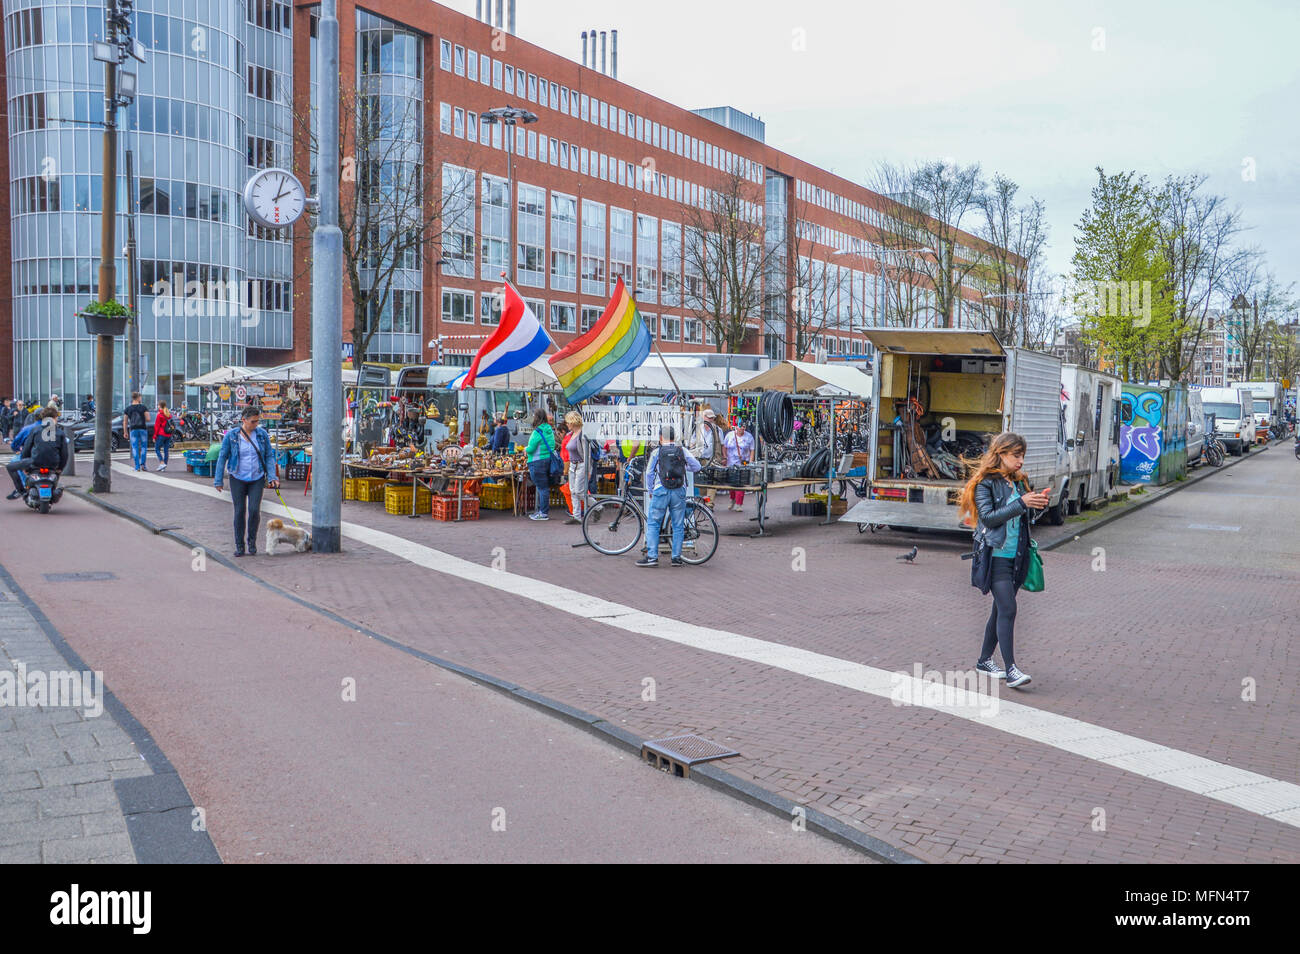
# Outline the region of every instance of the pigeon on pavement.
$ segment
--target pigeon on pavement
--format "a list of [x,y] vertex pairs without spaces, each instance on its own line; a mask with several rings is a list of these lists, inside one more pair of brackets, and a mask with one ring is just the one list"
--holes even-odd
[[915,545],[908,553],[896,557],[896,560],[909,562],[908,563],[913,564],[918,554],[918,549]]

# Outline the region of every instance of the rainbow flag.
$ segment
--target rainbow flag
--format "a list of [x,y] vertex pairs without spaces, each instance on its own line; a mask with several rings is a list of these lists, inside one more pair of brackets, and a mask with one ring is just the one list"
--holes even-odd
[[638,368],[648,357],[652,344],[649,332],[639,314],[635,301],[627,290],[620,275],[610,302],[600,319],[584,334],[548,359],[570,403],[577,403],[595,395],[618,374]]

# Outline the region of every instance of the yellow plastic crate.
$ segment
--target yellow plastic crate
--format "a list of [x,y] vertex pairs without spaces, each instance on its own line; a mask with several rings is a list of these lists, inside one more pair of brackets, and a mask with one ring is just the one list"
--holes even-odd
[[363,502],[379,502],[384,500],[385,494],[385,482],[382,478],[363,477],[354,479],[354,499]]
[[[394,484],[387,484],[384,489],[384,503],[386,512],[394,514],[412,514],[412,485]],[[427,489],[421,487],[416,498],[416,513],[429,513],[431,509],[431,495]]]
[[356,478],[345,478],[343,481],[343,500],[356,500]]
[[514,504],[512,485],[507,483],[484,484],[480,495],[480,505],[483,509],[502,510],[511,510]]

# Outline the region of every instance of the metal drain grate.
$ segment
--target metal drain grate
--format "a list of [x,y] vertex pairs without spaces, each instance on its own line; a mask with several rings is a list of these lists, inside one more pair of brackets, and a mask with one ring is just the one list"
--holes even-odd
[[739,756],[739,752],[695,734],[689,734],[645,741],[640,751],[643,760],[658,768],[684,778],[689,777],[691,767],[697,764],[718,759]]
[[44,574],[45,580],[52,583],[92,581],[113,580],[117,579],[113,572],[102,571],[88,571],[84,572],[58,573]]

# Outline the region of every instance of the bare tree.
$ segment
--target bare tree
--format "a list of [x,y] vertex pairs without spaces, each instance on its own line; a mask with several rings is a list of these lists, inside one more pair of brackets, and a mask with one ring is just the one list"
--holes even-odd
[[[816,339],[826,332],[836,314],[836,300],[841,284],[833,280],[835,266],[814,256],[815,243],[804,237],[797,228],[790,244],[790,268],[793,279],[793,286],[787,323],[791,349],[795,360],[802,360],[813,349]],[[806,214],[800,213],[797,221],[806,221]]]
[[[346,308],[350,307],[350,327],[354,367],[360,368],[385,320],[392,329],[405,317],[413,329],[420,330],[419,283],[407,279],[411,271],[436,267],[445,230],[444,212],[463,213],[464,207],[475,208],[474,177],[452,177],[450,188],[445,187],[441,170],[424,168],[424,101],[392,87],[393,78],[362,74],[357,88],[343,87],[340,92],[340,140],[337,145],[340,160],[339,227],[342,233]],[[319,148],[314,111],[294,111],[293,141],[296,155],[314,156]],[[311,267],[309,255],[300,260],[304,271]],[[426,66],[426,86],[431,80],[432,67]],[[458,158],[468,165],[468,152]]]
[[1150,192],[1149,204],[1156,231],[1157,247],[1167,270],[1164,286],[1172,293],[1171,324],[1161,358],[1162,376],[1179,381],[1188,371],[1204,335],[1209,330],[1208,311],[1226,277],[1246,252],[1231,248],[1232,240],[1241,230],[1241,212],[1227,207],[1225,197],[1205,193],[1202,188],[1208,176],[1199,173],[1180,177],[1168,176],[1161,189]]
[[[1282,286],[1275,275],[1265,269],[1261,258],[1252,257],[1239,262],[1226,276],[1223,286],[1223,297],[1227,299],[1230,315],[1228,326],[1228,345],[1241,351],[1244,363],[1242,380],[1253,380],[1258,366],[1264,375],[1277,377],[1274,365],[1275,349],[1290,324],[1296,320],[1297,306],[1294,283]],[[1284,342],[1282,350],[1289,352]]]
[[1003,344],[1042,347],[1050,325],[1053,332],[1055,323],[1050,303],[1056,295],[1047,286],[1051,280],[1045,274],[1043,255],[1048,236],[1043,201],[1032,198],[1022,206],[1015,201],[1020,186],[999,173],[977,200],[985,222],[975,233],[987,243],[983,261],[974,275],[987,289],[982,310],[987,326]]
[[983,183],[979,164],[961,167],[942,161],[932,161],[909,168],[883,163],[876,173],[873,189],[891,200],[878,233],[878,243],[887,250],[909,256],[909,265],[917,271],[934,298],[935,325],[954,327],[956,310],[966,278],[982,264],[985,252],[981,245],[970,240],[962,228],[963,220],[978,209]]
[[719,351],[740,352],[752,331],[751,324],[759,322],[766,295],[765,283],[770,270],[788,250],[784,241],[768,249],[761,212],[762,186],[747,178],[739,164],[721,173],[716,188],[708,191],[702,206],[684,206],[684,260],[686,275],[684,303],[714,336]]

